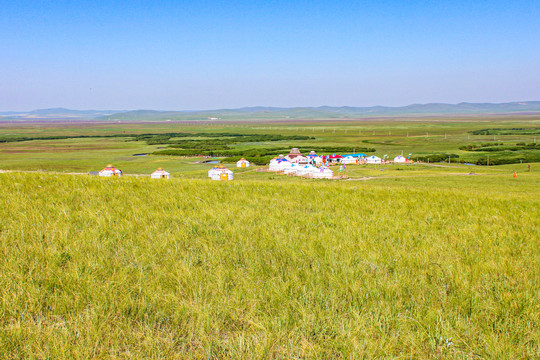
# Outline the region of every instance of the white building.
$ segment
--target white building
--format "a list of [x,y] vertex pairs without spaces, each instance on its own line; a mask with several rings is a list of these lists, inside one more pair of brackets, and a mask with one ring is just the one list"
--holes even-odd
[[250,162],[244,158],[242,158],[236,163],[237,168],[243,168],[248,167],[250,166]]
[[382,163],[382,159],[374,155],[373,155],[366,158],[366,163],[369,164],[380,164]]
[[333,178],[334,174],[332,170],[330,168],[323,166],[319,168],[318,167],[317,171],[313,172],[313,175],[311,175],[315,178],[324,178],[329,179]]
[[218,167],[213,171],[211,176],[209,175],[210,176],[212,180],[224,181],[233,180],[233,172],[222,165]]
[[106,167],[99,172],[99,176],[107,177],[118,176],[122,176],[123,174],[121,170],[117,169],[110,164],[108,164],[107,167]]
[[270,171],[284,171],[284,169],[289,167],[291,163],[285,158],[281,155],[277,158],[275,158],[270,161],[269,168]]
[[170,177],[170,173],[164,170],[162,169],[164,168],[159,167],[158,169],[151,174],[151,178],[154,179],[169,179]]
[[357,158],[356,158],[352,156],[345,156],[341,161],[342,164],[357,164]]
[[402,156],[403,155],[399,155],[397,156],[393,159],[394,163],[404,163],[408,162],[408,159]]

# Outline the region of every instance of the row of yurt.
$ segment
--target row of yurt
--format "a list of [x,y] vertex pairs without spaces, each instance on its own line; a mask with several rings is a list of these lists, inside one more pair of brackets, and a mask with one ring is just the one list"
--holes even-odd
[[[115,168],[112,164],[108,164],[105,168],[100,171],[99,171],[98,175],[102,177],[119,177],[123,175],[123,172],[119,169]],[[151,174],[151,178],[154,179],[169,179],[171,174],[164,170],[160,166],[158,169]],[[91,175],[96,174],[94,173],[90,173]]]
[[233,180],[233,172],[222,165],[220,165],[213,168],[208,171],[208,177],[209,177],[213,180],[224,181]]

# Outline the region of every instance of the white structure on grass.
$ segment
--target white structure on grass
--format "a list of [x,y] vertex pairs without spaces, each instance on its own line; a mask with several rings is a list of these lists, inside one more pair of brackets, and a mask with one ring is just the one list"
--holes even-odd
[[345,156],[341,161],[342,164],[357,164],[357,158],[349,155],[350,156]]
[[[210,176],[212,180],[224,181],[233,180],[233,172],[222,165],[218,167],[210,170],[209,172],[209,176]],[[212,175],[210,175],[210,171],[212,171]]]
[[250,162],[244,158],[242,158],[236,163],[237,168],[243,168],[248,167],[250,166]]
[[393,159],[394,164],[395,163],[404,163],[408,162],[408,159],[401,155],[399,155],[397,156]]
[[382,164],[382,159],[374,155],[373,155],[366,158],[366,163],[369,164]]
[[324,166],[321,166],[312,174],[313,178],[321,178],[332,179],[334,175],[333,171],[329,168]]
[[118,176],[122,176],[123,175],[122,171],[114,167],[110,164],[109,163],[106,167],[99,172],[99,176],[108,177]]
[[281,155],[277,158],[275,158],[270,161],[269,168],[270,171],[283,171],[290,166],[291,163],[285,158]]
[[151,176],[152,179],[169,179],[171,174],[163,169],[164,168],[158,167],[157,170],[152,173]]

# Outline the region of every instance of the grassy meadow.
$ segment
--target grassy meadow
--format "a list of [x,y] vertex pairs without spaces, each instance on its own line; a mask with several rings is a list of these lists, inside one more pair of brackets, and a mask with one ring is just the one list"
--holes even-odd
[[[361,122],[234,123],[78,124],[0,124],[0,138],[91,135],[96,137],[0,142],[0,181],[0,357],[11,359],[113,358],[216,359],[534,359],[540,357],[540,163],[479,166],[450,163],[372,166],[350,165],[345,172],[351,179],[339,181],[306,179],[236,168],[234,182],[211,182],[205,174],[212,165],[199,163],[200,158],[156,155],[132,156],[156,151],[165,145],[103,135],[177,132],[306,135],[316,139],[233,144],[240,149],[315,146],[374,147],[377,155],[453,153],[473,157],[487,155],[458,149],[465,145],[497,141],[504,144],[533,143],[534,134],[470,134],[474,130],[494,128],[538,128],[538,117],[519,118],[365,120]],[[100,178],[83,174],[103,168],[108,162],[135,176]],[[144,177],[160,165],[173,174],[171,180],[154,180]]]
[[372,182],[277,182],[269,180],[232,181],[227,183],[198,180],[153,181],[146,178],[105,179],[86,176],[0,173],[1,318],[0,346],[6,358],[187,358],[533,358],[539,356],[540,328],[539,274],[540,254],[540,185],[537,172],[514,179],[508,176],[470,177],[446,176],[424,183],[415,178]]

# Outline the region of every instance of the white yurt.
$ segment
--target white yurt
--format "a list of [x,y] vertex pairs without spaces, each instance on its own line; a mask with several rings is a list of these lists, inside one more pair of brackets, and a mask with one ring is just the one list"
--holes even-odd
[[245,168],[250,166],[250,162],[244,158],[242,158],[236,163],[237,168]]
[[212,178],[213,175],[217,173],[218,173],[218,167],[217,165],[215,166],[211,169],[208,172],[208,177]]
[[345,156],[341,161],[342,164],[357,164],[357,158],[356,158],[352,156]]
[[315,157],[311,160],[314,161],[316,166],[319,166],[323,164],[323,160],[322,157],[318,156]]
[[164,170],[160,167],[158,167],[157,170],[152,173],[151,176],[152,179],[169,179],[170,177],[170,173]]
[[334,174],[332,170],[330,168],[323,166],[319,168],[313,174],[314,179],[315,178],[324,178],[329,179],[333,178]]
[[272,159],[270,162],[269,166],[269,170],[272,171],[282,171],[290,166],[290,162],[285,158],[281,154],[280,157]]
[[211,177],[212,180],[223,180],[221,181],[233,180],[233,172],[222,165],[220,165],[213,173]]
[[99,176],[107,177],[118,176],[122,176],[123,174],[121,170],[117,169],[110,164],[109,163],[106,167],[99,172]]
[[288,175],[289,174],[296,174],[297,172],[302,166],[297,164],[291,163],[289,163],[289,166],[283,169],[284,173]]
[[380,164],[382,163],[382,159],[374,155],[373,155],[366,158],[366,163],[369,164]]
[[302,166],[298,169],[296,174],[299,176],[310,175],[314,173],[319,170],[315,166],[309,165],[306,165]]
[[393,159],[394,164],[395,163],[406,163],[408,161],[407,158],[406,158],[401,155],[399,155],[397,156]]

